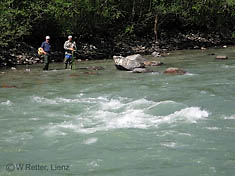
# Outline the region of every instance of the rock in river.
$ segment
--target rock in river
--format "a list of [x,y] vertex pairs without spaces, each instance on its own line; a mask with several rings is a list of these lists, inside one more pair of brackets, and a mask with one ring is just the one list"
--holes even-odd
[[151,54],[153,57],[161,57],[160,53],[155,51]]
[[146,66],[158,66],[163,65],[163,63],[159,61],[145,61],[144,64]]
[[6,84],[2,85],[1,84],[0,88],[18,88],[16,86],[8,85],[4,85]]
[[87,68],[89,69],[87,70],[104,70],[104,67],[100,66],[92,66]]
[[133,69],[132,73],[147,73],[152,72],[152,71],[145,68],[136,68],[134,69]]
[[148,60],[146,59],[139,54],[134,54],[136,55],[131,55],[126,57],[120,56],[113,56],[113,57],[115,64],[116,68],[120,70],[132,71],[133,69],[138,68],[144,68],[145,66],[144,62]]
[[167,68],[164,72],[164,74],[171,74],[175,75],[176,74],[180,74],[181,75],[186,73],[187,72],[179,68],[169,67],[171,68]]
[[216,59],[221,60],[227,60],[229,58],[226,56],[222,55],[220,56],[216,56]]

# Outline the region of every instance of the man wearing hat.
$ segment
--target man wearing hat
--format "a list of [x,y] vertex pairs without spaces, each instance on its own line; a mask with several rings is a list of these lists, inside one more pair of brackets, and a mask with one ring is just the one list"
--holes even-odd
[[50,61],[50,55],[51,45],[49,44],[50,36],[46,36],[46,41],[44,41],[41,45],[42,50],[43,48],[44,62],[44,66],[43,70],[48,70],[49,65]]
[[77,49],[75,41],[72,40],[72,36],[70,36],[72,35],[68,36],[68,40],[64,43],[65,55],[64,64],[65,62],[65,69],[67,69],[67,66],[69,63],[72,70],[73,58],[73,52]]

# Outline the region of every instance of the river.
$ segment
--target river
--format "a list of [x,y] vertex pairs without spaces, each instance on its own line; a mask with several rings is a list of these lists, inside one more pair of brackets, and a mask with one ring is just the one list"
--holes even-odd
[[[235,172],[235,47],[223,49],[191,50],[175,51],[159,59],[166,64],[160,67],[154,67],[155,73],[137,74],[116,70],[112,60],[89,61],[76,64],[77,69],[72,71],[63,69],[62,63],[50,64],[50,71],[46,72],[41,71],[43,65],[36,65],[30,66],[30,72],[25,71],[26,66],[20,66],[15,70],[0,70],[0,176],[53,176],[149,176],[232,176]],[[186,70],[188,74],[171,76],[162,74],[167,67],[178,67]],[[103,66],[105,70],[91,71],[77,68],[91,66]],[[227,55],[229,60],[215,60],[215,55]]]

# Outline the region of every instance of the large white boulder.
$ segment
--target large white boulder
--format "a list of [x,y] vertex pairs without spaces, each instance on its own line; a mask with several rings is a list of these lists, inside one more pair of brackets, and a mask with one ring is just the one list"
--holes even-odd
[[139,54],[134,54],[136,55],[131,55],[126,57],[120,56],[113,56],[113,57],[115,64],[116,68],[120,70],[127,70],[131,71],[136,68],[144,68],[145,66],[144,62],[148,61],[144,57]]

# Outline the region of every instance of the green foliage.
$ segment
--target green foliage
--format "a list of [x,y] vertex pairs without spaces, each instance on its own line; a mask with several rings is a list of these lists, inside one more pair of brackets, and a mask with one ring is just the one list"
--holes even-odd
[[18,39],[25,35],[29,34],[30,28],[31,30],[31,26],[30,24],[28,19],[27,21],[28,15],[26,11],[26,10],[19,7],[14,8],[16,9],[11,8],[15,5],[16,2],[13,0],[9,1],[6,1],[2,3],[0,9],[1,13],[0,20],[0,26],[1,30],[0,41],[1,46],[8,46],[9,43]]
[[232,38],[235,39],[235,32],[232,33]]
[[143,35],[140,33],[153,32],[154,19],[157,14],[158,18],[158,28],[161,30],[172,28],[172,26],[180,28],[193,28],[205,30],[219,30],[222,26],[234,31],[235,11],[235,0],[190,0],[192,1],[184,0],[105,0],[2,0],[0,7],[0,29],[1,27],[0,43],[2,47],[8,46],[16,41],[31,37],[36,40],[41,40],[46,35],[50,35],[56,37],[63,38],[69,34],[73,34],[79,36],[84,36],[85,39],[113,36],[111,37],[133,34]]
[[132,24],[133,25],[128,25],[125,30],[125,34],[132,34],[134,31],[134,25]]
[[227,4],[231,6],[234,6],[235,4],[235,0],[226,0]]

